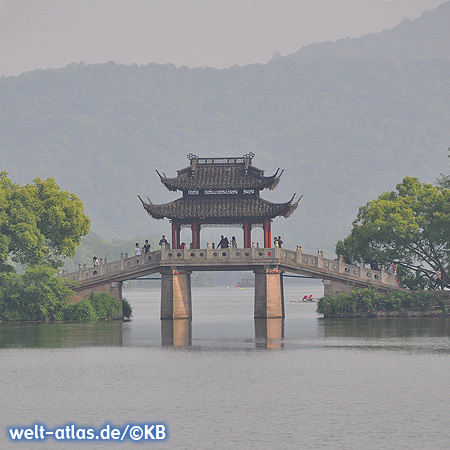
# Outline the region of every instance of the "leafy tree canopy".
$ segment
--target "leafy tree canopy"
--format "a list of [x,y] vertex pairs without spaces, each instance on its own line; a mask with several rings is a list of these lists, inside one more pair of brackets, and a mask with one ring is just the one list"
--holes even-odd
[[84,214],[82,201],[74,194],[61,190],[53,178],[42,179],[36,178],[32,183],[24,185],[15,184],[9,178],[7,172],[0,172],[0,271],[10,271],[11,267],[7,262],[9,257],[13,261],[25,266],[45,264],[55,267],[60,266],[63,258],[75,256],[77,245],[81,242],[81,237],[89,233],[90,219]]
[[[449,189],[450,189],[450,166],[449,169],[449,173],[447,174],[441,173],[440,177],[437,180],[437,184],[442,187]],[[449,153],[448,157],[450,158],[450,153]],[[450,152],[450,148],[447,150]]]
[[336,244],[337,255],[347,255],[354,260],[364,259],[367,263],[374,256],[381,262],[386,263],[393,261],[399,266],[398,277],[403,285],[412,288],[429,287],[434,280],[435,270],[440,268],[443,276],[444,285],[450,286],[450,189],[429,184],[422,184],[417,178],[407,177],[397,186],[395,191],[385,193],[361,207],[348,237]]
[[43,266],[26,268],[23,275],[15,273],[0,273],[0,317],[4,320],[46,320],[55,318],[65,308],[68,303],[69,299],[73,296],[73,292],[70,288],[61,278],[55,277],[55,269]]

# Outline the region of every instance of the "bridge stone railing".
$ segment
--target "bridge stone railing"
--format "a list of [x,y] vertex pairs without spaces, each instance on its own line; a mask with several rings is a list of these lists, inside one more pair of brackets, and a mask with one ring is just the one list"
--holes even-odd
[[280,259],[285,262],[289,262],[308,267],[320,269],[324,271],[340,274],[357,278],[366,281],[390,285],[397,286],[397,282],[394,277],[390,276],[385,270],[383,265],[380,270],[374,270],[365,267],[364,261],[361,261],[359,266],[353,264],[345,263],[342,256],[337,261],[335,260],[324,258],[322,251],[318,251],[318,255],[311,255],[303,253],[301,246],[298,246],[296,251],[284,249],[276,249]]
[[75,281],[81,282],[100,277],[111,275],[111,276],[118,275],[124,272],[131,271],[135,268],[146,266],[158,265],[161,257],[161,251],[154,251],[150,253],[137,256],[128,256],[129,253],[121,254],[121,259],[109,263],[100,258],[99,266],[91,267],[82,266],[78,271],[67,274],[65,278]]
[[322,252],[318,251],[317,255],[311,255],[303,253],[302,249],[299,245],[296,251],[280,248],[267,249],[263,248],[252,248],[248,249],[238,248],[216,249],[163,249],[139,256],[130,256],[126,253],[121,255],[120,260],[111,262],[100,261],[99,265],[95,267],[82,267],[77,271],[64,276],[69,279],[80,282],[91,280],[98,277],[104,278],[110,276],[121,275],[138,271],[133,269],[141,269],[166,263],[177,263],[206,265],[221,262],[244,263],[271,262],[275,263],[282,262],[307,269],[316,269],[318,274],[328,272],[359,279],[363,281],[379,283],[396,286],[396,280],[387,274],[383,266],[379,272],[366,267],[363,261],[358,265],[346,264],[342,257],[337,260],[324,258]]
[[253,248],[249,249],[237,248],[228,248],[224,249],[161,249],[161,261],[179,261],[196,263],[195,262],[213,263],[216,261],[230,261],[234,262],[247,261],[252,261],[272,259],[274,260],[278,257],[273,249]]

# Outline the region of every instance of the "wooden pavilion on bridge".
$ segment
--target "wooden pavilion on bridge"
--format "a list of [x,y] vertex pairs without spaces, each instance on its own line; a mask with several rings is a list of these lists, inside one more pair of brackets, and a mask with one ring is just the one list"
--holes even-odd
[[260,197],[260,191],[264,189],[273,190],[278,184],[283,171],[277,170],[275,174],[268,177],[264,175],[264,171],[252,166],[253,153],[249,153],[242,157],[202,158],[189,153],[190,166],[178,171],[177,177],[171,178],[157,172],[164,186],[171,191],[182,191],[183,197],[165,204],[153,204],[150,199],[146,202],[139,197],[145,209],[151,217],[158,219],[169,218],[172,225],[172,247],[176,249],[180,248],[180,232],[182,228],[191,228],[192,234],[191,248],[196,249],[200,248],[200,229],[210,226],[232,226],[243,227],[244,248],[251,248],[251,232],[254,227],[262,227],[264,232],[264,248],[271,248],[271,221],[278,216],[288,217],[295,211],[301,198],[294,202],[295,193],[286,203],[273,203]]

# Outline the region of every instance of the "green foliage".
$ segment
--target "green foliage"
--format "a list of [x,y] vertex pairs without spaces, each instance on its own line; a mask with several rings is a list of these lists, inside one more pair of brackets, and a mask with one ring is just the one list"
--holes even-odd
[[338,295],[327,294],[318,301],[317,312],[324,315],[325,318],[340,317],[376,317],[380,311],[387,312],[400,312],[404,310],[426,310],[435,306],[445,308],[445,301],[434,292],[430,291],[390,291],[385,294],[378,293],[371,289],[363,289],[361,290],[353,290],[351,293]]
[[429,184],[421,184],[417,178],[406,177],[401,184],[396,185],[396,191],[385,193],[361,207],[349,236],[336,244],[336,254],[348,254],[354,260],[364,259],[368,263],[374,255],[379,262],[387,264],[392,260],[399,265],[398,279],[405,286],[412,288],[432,287],[436,268],[441,268],[445,286],[450,284],[450,190]]
[[37,177],[31,184],[22,185],[14,184],[8,177],[6,172],[0,172],[0,265],[5,271],[9,269],[7,262],[9,256],[13,261],[25,266],[31,266],[42,264],[57,267],[61,264],[61,259],[65,257],[72,257],[75,253],[82,236],[88,233],[90,224],[88,217],[83,213],[83,204],[77,196],[66,191],[62,191],[51,177],[44,181]]
[[63,312],[63,316],[64,320],[71,321],[96,321],[98,318],[94,307],[91,302],[89,298],[86,298],[81,300],[76,303],[68,305]]
[[89,301],[90,301],[95,311],[98,320],[110,320],[114,318],[120,310],[121,306],[120,300],[105,293],[101,293],[99,294],[94,294],[89,297]]
[[10,272],[6,273],[0,273],[0,315],[5,320],[51,320],[58,316],[73,294],[66,281],[55,276],[55,270],[49,267],[40,266],[27,268],[24,274],[18,274]]
[[93,294],[86,298],[67,306],[63,312],[63,319],[70,321],[90,321],[113,320],[120,310],[121,306],[120,300],[105,293],[100,293],[98,294]]
[[130,304],[127,299],[124,298],[122,303],[123,305],[123,317],[128,319],[131,318],[132,314],[132,308]]
[[[444,188],[450,189],[450,167],[449,169],[449,173],[447,174],[442,173],[436,181],[436,183],[440,186]],[[450,148],[448,150],[450,153]],[[450,159],[450,154],[448,156]]]

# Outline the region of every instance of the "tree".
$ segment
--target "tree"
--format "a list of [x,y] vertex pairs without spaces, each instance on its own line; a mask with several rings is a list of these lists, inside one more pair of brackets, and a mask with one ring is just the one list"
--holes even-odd
[[55,269],[43,266],[26,268],[23,275],[15,273],[0,273],[0,315],[3,320],[46,320],[55,318],[66,306],[69,300],[74,294],[69,285],[65,281],[60,278],[55,276]]
[[25,266],[30,266],[44,264],[56,267],[60,266],[63,258],[74,256],[82,237],[88,233],[90,225],[90,219],[83,212],[83,203],[76,195],[60,189],[53,178],[44,179],[37,178],[31,183],[23,186],[13,183],[8,177],[6,172],[0,172],[0,271],[10,271],[12,267],[7,264],[8,258]]
[[374,256],[381,262],[387,263],[393,261],[399,266],[398,279],[405,287],[416,288],[430,287],[434,283],[435,271],[440,267],[445,287],[450,285],[450,189],[429,184],[423,184],[416,178],[406,177],[401,184],[396,185],[396,191],[385,193],[360,208],[352,229],[350,235],[336,244],[336,254],[341,255],[347,254],[354,260],[362,259],[368,262]]
[[[449,174],[445,175],[447,174],[441,173],[440,177],[436,180],[436,181],[438,185],[445,188],[450,189],[450,166],[449,168]],[[448,148],[449,153],[450,151],[450,148]],[[448,156],[448,158],[450,158],[450,154]]]

